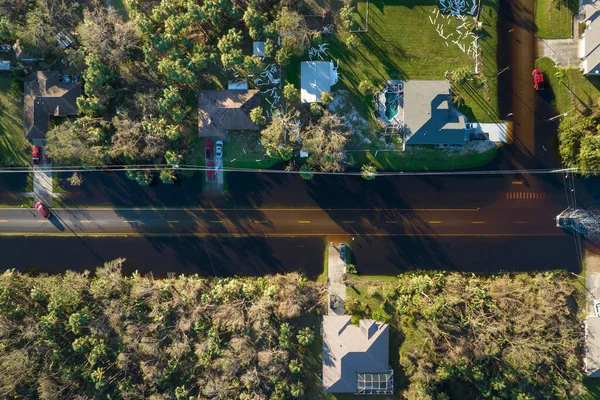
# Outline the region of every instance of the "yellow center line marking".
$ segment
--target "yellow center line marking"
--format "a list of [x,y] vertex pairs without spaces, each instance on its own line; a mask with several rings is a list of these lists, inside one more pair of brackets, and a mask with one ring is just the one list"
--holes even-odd
[[179,221],[177,220],[169,220],[166,222],[171,223],[179,223]]
[[472,221],[472,224],[483,224],[486,222],[482,221]]
[[254,223],[258,223],[256,224],[263,223],[267,223],[267,221],[259,221],[255,220]]
[[0,220],[0,222],[9,222],[6,220]]
[[124,223],[134,223],[138,221],[135,220],[123,220]]
[[521,221],[516,221],[513,223],[518,224],[527,224],[527,222]]
[[396,224],[399,222],[397,221],[386,221],[386,223],[391,224]]
[[524,183],[521,181],[512,181],[512,184],[515,185],[521,185]]
[[439,221],[429,221],[430,224],[440,224],[443,222]]
[[312,222],[308,220],[301,220],[299,221],[298,222],[298,223],[303,224],[309,224]]
[[211,223],[222,223],[225,221],[221,220],[212,220]]
[[344,220],[346,221],[342,221],[342,223],[349,224],[354,223],[354,221],[352,220]]
[[90,223],[94,221],[88,220],[80,220],[81,223]]

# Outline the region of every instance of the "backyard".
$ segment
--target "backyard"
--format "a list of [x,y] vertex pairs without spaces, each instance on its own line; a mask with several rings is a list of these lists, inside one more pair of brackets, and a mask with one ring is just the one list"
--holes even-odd
[[572,15],[578,12],[579,2],[574,0],[535,0],[535,13],[534,17],[536,28],[536,36],[545,39],[564,39],[572,37]]
[[[465,52],[453,41],[458,41],[465,49],[472,45],[472,38],[460,39],[456,29],[466,31],[465,27],[459,28],[464,22],[456,18],[441,15],[438,4],[421,0],[409,0],[401,5],[390,0],[376,0],[367,2],[359,2],[357,19],[365,21],[368,6],[368,31],[359,33],[341,33],[330,40],[330,53],[333,60],[339,63],[341,85],[333,88],[338,90],[342,85],[349,89],[356,97],[363,100],[363,112],[370,112],[373,108],[369,97],[363,98],[359,90],[360,82],[370,81],[378,88],[382,87],[387,79],[419,79],[426,80],[445,79],[445,73],[461,68],[475,69],[475,58]],[[468,94],[465,99],[465,108],[471,111],[471,117],[483,122],[496,121],[497,114],[496,75],[496,37],[497,3],[491,0],[483,0],[480,20],[483,24],[478,45],[481,53],[480,67],[483,78],[488,88]],[[358,40],[354,48],[348,47],[347,40],[350,35],[355,35]],[[449,39],[443,39],[442,34]]]

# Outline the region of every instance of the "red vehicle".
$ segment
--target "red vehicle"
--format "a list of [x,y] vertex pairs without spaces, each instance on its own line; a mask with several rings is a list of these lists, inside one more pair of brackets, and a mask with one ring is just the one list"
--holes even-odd
[[46,149],[43,149],[42,154],[42,164],[49,164],[51,161],[52,160],[48,157]]
[[532,72],[534,83],[534,87],[536,91],[540,91],[544,89],[544,79],[542,71],[540,69],[536,69]]
[[50,218],[52,214],[51,212],[42,202],[38,201],[35,205],[36,208],[45,219]]
[[213,157],[213,144],[212,140],[207,140],[206,143],[205,147],[206,159],[212,159]]
[[212,161],[208,161],[206,165],[207,165],[207,174],[208,180],[214,180],[215,178],[215,171],[214,167],[215,167],[214,163]]
[[32,149],[32,160],[35,165],[39,164],[40,159],[39,158],[40,148],[37,146],[33,146]]

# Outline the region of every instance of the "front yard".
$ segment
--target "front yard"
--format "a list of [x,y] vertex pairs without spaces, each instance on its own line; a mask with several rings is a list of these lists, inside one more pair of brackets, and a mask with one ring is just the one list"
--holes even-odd
[[535,32],[536,36],[545,39],[564,39],[572,37],[572,15],[578,12],[579,2],[574,0],[536,0],[534,8],[535,12],[534,19],[536,30]]
[[545,90],[551,90],[553,94],[552,102],[558,113],[566,113],[582,105],[588,105],[596,101],[600,96],[600,77],[586,77],[577,68],[568,68],[566,71],[566,78],[561,82],[556,74],[559,69],[550,58],[545,57],[536,60],[535,67],[541,69],[548,86]]

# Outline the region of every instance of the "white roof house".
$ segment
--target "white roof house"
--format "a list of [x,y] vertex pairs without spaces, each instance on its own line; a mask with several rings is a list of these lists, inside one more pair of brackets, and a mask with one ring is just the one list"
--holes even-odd
[[586,27],[579,45],[579,55],[582,60],[582,66],[584,75],[600,75],[600,3],[595,0],[584,0],[582,6],[585,16]]
[[2,60],[4,61],[0,61],[0,71],[7,71],[11,69],[10,61],[8,61]]
[[375,394],[393,394],[393,371],[389,366],[389,329],[388,325],[377,321],[365,319],[359,321],[359,326],[353,325],[349,315],[325,315],[323,319],[323,361],[322,386],[323,392],[336,393]]
[[332,61],[307,61],[301,63],[301,99],[302,103],[321,102],[321,96],[323,92],[330,92],[331,86],[338,82],[338,73]]

